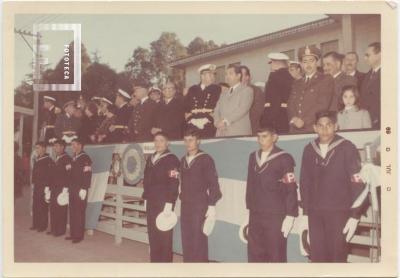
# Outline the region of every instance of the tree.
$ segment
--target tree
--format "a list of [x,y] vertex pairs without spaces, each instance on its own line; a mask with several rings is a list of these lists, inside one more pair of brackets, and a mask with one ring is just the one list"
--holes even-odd
[[155,77],[153,81],[159,85],[166,81],[168,78],[172,78],[179,86],[183,81],[181,72],[179,70],[169,67],[169,63],[174,60],[183,57],[187,55],[187,51],[186,47],[184,47],[175,33],[163,32],[159,38],[151,43],[151,62],[154,68]]
[[213,40],[205,41],[200,37],[196,37],[190,42],[187,48],[187,54],[189,55],[193,55],[198,54],[202,52],[211,50],[217,48],[218,48],[218,46]]
[[154,80],[156,75],[155,68],[152,63],[151,52],[147,49],[141,47],[137,47],[134,51],[132,56],[128,62],[125,66],[125,71],[128,75],[131,82],[139,81],[140,82],[149,82],[152,80]]
[[100,97],[108,96],[112,96],[116,89],[117,83],[117,76],[116,72],[107,65],[95,62],[90,65],[82,76],[82,94],[86,99],[90,99],[94,96],[102,96]]

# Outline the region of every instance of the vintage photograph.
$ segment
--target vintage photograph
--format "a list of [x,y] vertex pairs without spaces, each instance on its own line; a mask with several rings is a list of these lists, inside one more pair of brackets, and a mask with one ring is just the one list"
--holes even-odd
[[[392,202],[385,203],[382,170],[381,158],[395,146],[382,144],[382,134],[390,135],[397,124],[384,124],[383,94],[395,96],[397,90],[383,92],[381,65],[387,48],[383,39],[383,17],[380,11],[374,13],[344,12],[272,13],[213,13],[210,3],[210,12],[188,13],[130,12],[78,13],[70,12],[14,12],[12,25],[13,79],[7,81],[13,91],[5,105],[13,106],[8,122],[13,128],[14,153],[9,149],[8,161],[13,157],[13,186],[11,260],[16,263],[176,263],[177,269],[191,263],[256,263],[267,266],[271,263],[293,263],[311,265],[318,263],[381,264],[386,245],[381,225],[390,225],[382,214]],[[386,71],[397,71],[397,65],[387,65]]]

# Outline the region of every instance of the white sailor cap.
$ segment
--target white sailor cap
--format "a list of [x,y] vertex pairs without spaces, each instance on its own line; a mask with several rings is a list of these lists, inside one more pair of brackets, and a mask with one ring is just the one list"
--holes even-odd
[[114,104],[110,101],[112,100],[107,99],[109,98],[103,97],[99,99],[101,100],[100,101],[106,102],[107,103],[111,105]]
[[44,100],[47,101],[51,101],[55,102],[57,100],[55,98],[48,96],[44,96]]
[[198,71],[200,74],[205,71],[215,71],[216,69],[216,65],[212,64],[207,64],[205,65],[201,65],[203,66],[199,67]]
[[178,221],[177,215],[172,210],[172,212],[168,214],[164,212],[161,212],[156,218],[156,227],[161,231],[166,231],[171,230],[177,223],[177,219]]
[[118,93],[124,97],[128,99],[131,99],[131,96],[125,91],[121,89],[118,89]]
[[94,96],[90,99],[93,101],[99,101],[103,98],[96,96]]
[[159,87],[153,86],[149,89],[149,92],[157,91],[161,93],[161,89],[157,88]]
[[271,60],[275,60],[288,61],[289,59],[289,58],[286,54],[278,52],[273,52],[275,53],[269,53],[267,57]]

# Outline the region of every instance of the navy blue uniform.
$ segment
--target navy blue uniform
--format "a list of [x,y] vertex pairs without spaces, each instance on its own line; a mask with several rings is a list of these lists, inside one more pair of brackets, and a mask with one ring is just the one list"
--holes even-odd
[[287,68],[282,68],[270,73],[267,81],[265,87],[265,106],[263,115],[261,121],[261,126],[272,126],[276,129],[279,134],[283,134],[288,133],[289,129],[289,123],[287,109],[287,104],[291,90],[293,79],[289,72]]
[[309,227],[311,255],[312,262],[347,262],[348,245],[345,239],[346,235],[342,233],[344,227],[349,217],[359,219],[362,212],[362,205],[366,198],[368,193],[368,188],[362,181],[359,175],[361,165],[359,153],[354,144],[338,135],[336,135],[330,144],[325,158],[323,158],[319,146],[319,139],[314,140],[305,147],[303,154],[301,171],[300,188],[303,210],[303,214],[308,215],[309,221]]
[[143,197],[147,202],[147,206],[146,210],[147,216],[147,222],[150,250],[150,258],[151,262],[172,262],[173,257],[172,248],[172,242],[173,230],[165,231],[160,231],[156,226],[156,217],[163,211],[165,203],[170,203],[174,205],[178,195],[179,179],[179,172],[180,163],[178,158],[168,150],[158,157],[158,159],[153,161],[154,154],[147,159],[146,166],[144,172],[144,178],[143,182],[144,188]]
[[123,142],[127,140],[127,134],[128,122],[130,117],[132,113],[132,108],[127,105],[129,104],[126,103],[117,109],[115,115],[115,122],[112,124],[115,126],[115,130],[111,132],[110,133],[107,137],[108,139],[107,141],[111,143],[119,143]]
[[58,236],[64,235],[66,231],[67,218],[68,210],[68,206],[60,206],[57,201],[58,196],[63,190],[63,188],[68,188],[70,183],[71,163],[71,157],[64,153],[56,157],[55,162],[53,174],[53,180],[52,184],[50,188],[51,192],[50,209],[51,231],[53,235]]
[[167,104],[164,99],[159,103],[155,116],[155,120],[154,127],[159,128],[167,135],[170,140],[175,140],[182,139],[182,133],[184,122],[184,109],[183,104],[181,100],[177,98],[172,98]]
[[203,226],[208,206],[214,206],[222,196],[218,181],[218,177],[213,159],[207,154],[200,150],[188,165],[185,156],[181,160],[181,165],[180,169],[181,179],[181,190],[180,194],[181,204],[181,226],[182,238],[183,256],[184,262],[208,262],[208,240],[207,236],[203,234]]
[[[184,101],[185,111],[187,113],[192,113],[186,120],[186,129],[196,129],[200,134],[201,138],[210,138],[215,137],[216,129],[214,125],[214,120],[212,114],[215,108],[220,96],[221,92],[221,86],[214,84],[205,87],[203,91],[199,83],[198,85],[194,85],[189,88],[188,93],[185,97]],[[201,119],[204,118],[210,120],[204,127],[202,130],[189,122],[193,119]]]
[[287,241],[281,230],[283,220],[287,215],[295,217],[298,216],[297,185],[295,180],[294,173],[295,163],[291,155],[275,146],[271,151],[265,162],[261,163],[261,150],[251,153],[249,158],[247,183],[246,192],[246,206],[250,213],[249,217],[248,242],[248,258],[249,262],[287,262],[286,252],[287,246]]
[[381,108],[381,71],[380,69],[375,72],[371,69],[365,76],[362,83],[360,93],[360,97],[361,105],[367,109],[371,117],[372,125],[373,128],[378,129],[380,128]]
[[151,128],[154,127],[155,115],[158,104],[152,100],[148,98],[141,104],[136,105],[134,108],[128,123],[130,140],[136,142],[147,142],[152,140],[153,136],[151,133]]
[[52,174],[54,164],[53,161],[47,153],[42,156],[37,158],[34,162],[32,173],[33,192],[32,215],[33,222],[32,225],[32,229],[36,229],[39,231],[43,231],[47,229],[48,223],[48,205],[45,201],[45,195],[44,190],[46,186],[50,188],[51,182],[51,172]]
[[[91,182],[92,172],[91,166],[92,162],[90,158],[86,153],[82,151],[77,155],[73,157],[71,164],[71,185],[69,188],[69,199],[70,221],[70,230],[71,238],[77,240],[81,240],[84,238],[85,218],[88,194],[88,191]],[[79,192],[82,189],[88,190],[84,200],[80,199]]]

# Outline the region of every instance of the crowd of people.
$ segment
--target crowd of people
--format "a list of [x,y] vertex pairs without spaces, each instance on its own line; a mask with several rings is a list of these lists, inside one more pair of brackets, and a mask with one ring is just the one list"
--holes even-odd
[[314,46],[302,47],[298,52],[298,61],[289,61],[289,57],[282,53],[269,53],[268,58],[270,72],[264,90],[252,84],[250,69],[246,66],[229,65],[226,70],[224,83],[216,84],[216,66],[212,64],[203,65],[199,69],[200,83],[178,93],[176,84],[172,80],[168,80],[161,89],[140,81],[132,85],[132,94],[121,89],[111,97],[94,97],[89,101],[81,97],[76,101],[72,100],[64,103],[62,110],[56,106],[57,99],[51,95],[44,96],[44,107],[47,113],[42,126],[43,139],[47,142],[54,138],[63,138],[68,143],[75,137],[79,136],[86,143],[114,143],[151,141],[154,134],[162,130],[173,140],[182,139],[184,131],[192,128],[197,129],[202,138],[209,138],[227,136],[246,136],[255,135],[259,127],[271,125],[281,134],[308,133],[313,132],[313,119],[316,112],[328,109],[337,113],[339,130],[380,128],[380,87],[381,47],[379,42],[374,42],[368,46],[364,55],[370,70],[364,74],[357,69],[359,58],[357,52],[349,52],[344,55],[336,52],[327,52],[322,57],[320,49]]
[[[278,135],[275,126],[260,127],[257,133],[258,149],[250,153],[247,169],[246,195],[243,201],[246,205],[246,220],[239,232],[247,243],[248,262],[287,262],[287,238],[294,224],[295,218],[299,216],[300,252],[315,262],[347,262],[348,244],[355,233],[367,199],[368,187],[360,177],[361,165],[360,154],[353,143],[336,134],[338,122],[335,111],[319,111],[314,116],[313,126],[318,138],[312,140],[304,147],[299,180],[295,177],[295,161],[291,154],[276,146]],[[207,153],[200,149],[200,131],[191,127],[183,136],[186,153],[180,160],[169,148],[169,139],[166,133],[158,130],[153,137],[155,152],[147,158],[144,172],[142,197],[145,202],[148,236],[150,247],[150,262],[173,262],[173,229],[177,222],[177,216],[174,211],[178,195],[180,200],[180,219],[183,262],[209,262],[208,238],[213,231],[217,218],[217,204],[223,195],[212,153]],[[35,144],[36,157],[33,169],[32,181],[34,185],[33,196],[32,229],[42,233],[48,229],[48,210],[50,210],[50,226],[49,235],[60,236],[66,234],[67,215],[69,210],[69,235],[65,238],[77,244],[84,239],[85,211],[92,172],[92,159],[83,151],[83,142],[79,139],[72,139],[72,158],[65,151],[66,142],[58,138],[53,145],[56,156],[54,160],[46,152],[46,145],[43,141]],[[296,191],[300,184],[300,202]]]

